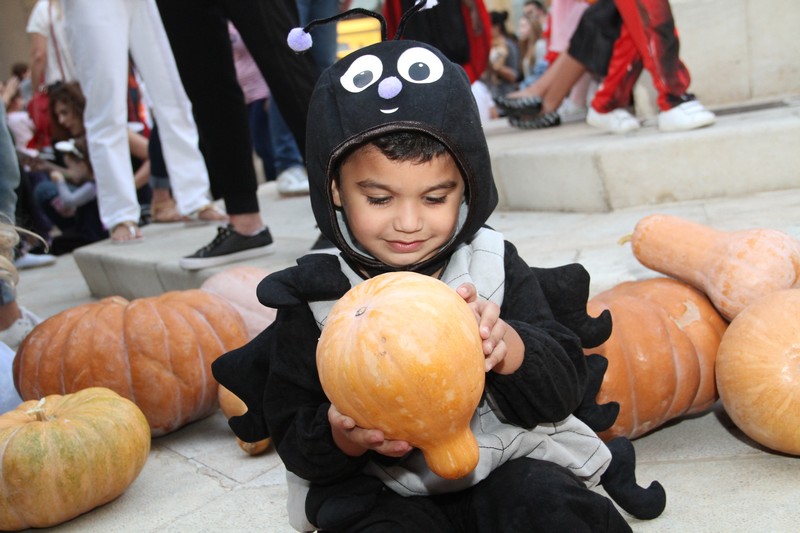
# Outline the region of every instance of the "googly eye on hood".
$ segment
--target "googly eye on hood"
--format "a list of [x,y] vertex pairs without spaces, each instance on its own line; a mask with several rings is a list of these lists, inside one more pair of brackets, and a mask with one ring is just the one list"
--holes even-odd
[[346,224],[333,203],[331,188],[333,173],[344,155],[375,138],[391,132],[416,131],[430,135],[444,144],[453,156],[465,180],[467,200],[454,238],[432,258],[405,269],[427,273],[441,265],[458,245],[465,242],[484,225],[497,204],[497,193],[492,174],[489,153],[477,108],[467,75],[460,66],[451,62],[434,47],[405,39],[378,43],[353,52],[323,72],[312,95],[308,117],[307,162],[312,207],[320,232],[340,248],[345,258],[368,272],[394,270],[353,245]]

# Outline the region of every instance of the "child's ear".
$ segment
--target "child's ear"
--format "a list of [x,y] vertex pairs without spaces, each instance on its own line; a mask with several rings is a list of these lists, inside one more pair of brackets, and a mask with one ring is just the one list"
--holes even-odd
[[334,206],[341,208],[342,207],[341,196],[338,185],[338,182],[335,180],[331,180],[331,194]]

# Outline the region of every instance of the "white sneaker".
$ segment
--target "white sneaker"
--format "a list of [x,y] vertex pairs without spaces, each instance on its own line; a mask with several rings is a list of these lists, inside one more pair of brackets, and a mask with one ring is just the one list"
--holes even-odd
[[640,123],[631,113],[621,107],[607,113],[601,113],[590,107],[586,119],[588,124],[607,132],[621,134],[640,129]]
[[557,110],[561,118],[562,123],[567,122],[581,121],[587,118],[587,108],[579,106],[573,102],[570,98],[566,98]]
[[663,131],[686,131],[710,125],[715,122],[715,115],[701,104],[698,100],[690,100],[679,105],[667,111],[660,112],[658,116],[658,128]]
[[56,262],[56,256],[48,254],[37,254],[25,253],[17,258],[14,262],[15,267],[20,270],[52,265]]
[[27,336],[42,320],[37,316],[26,308],[19,306],[22,316],[18,319],[8,328],[0,332],[0,340],[10,348],[16,352],[19,346]]
[[309,194],[309,185],[307,173],[304,167],[300,166],[293,166],[281,172],[276,179],[278,193],[283,196],[296,196]]

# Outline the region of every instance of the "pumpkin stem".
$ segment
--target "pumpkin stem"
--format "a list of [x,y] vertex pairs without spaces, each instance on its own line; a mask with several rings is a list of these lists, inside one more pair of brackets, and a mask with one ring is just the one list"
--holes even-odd
[[631,241],[633,233],[629,233],[629,234],[622,236],[618,241],[618,245],[623,245]]
[[38,402],[36,406],[26,411],[26,415],[33,415],[37,421],[42,422],[47,421],[49,418],[44,408],[46,398],[41,398]]

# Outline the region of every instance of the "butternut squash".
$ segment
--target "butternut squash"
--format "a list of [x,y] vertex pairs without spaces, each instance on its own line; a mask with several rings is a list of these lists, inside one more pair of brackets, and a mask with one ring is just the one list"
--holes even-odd
[[800,286],[800,242],[789,234],[775,229],[759,228],[735,231],[721,231],[702,224],[674,216],[657,214],[645,217],[638,222],[631,237],[632,250],[638,261],[644,266],[692,285],[705,293],[720,313],[729,321],[757,299],[774,291]]

